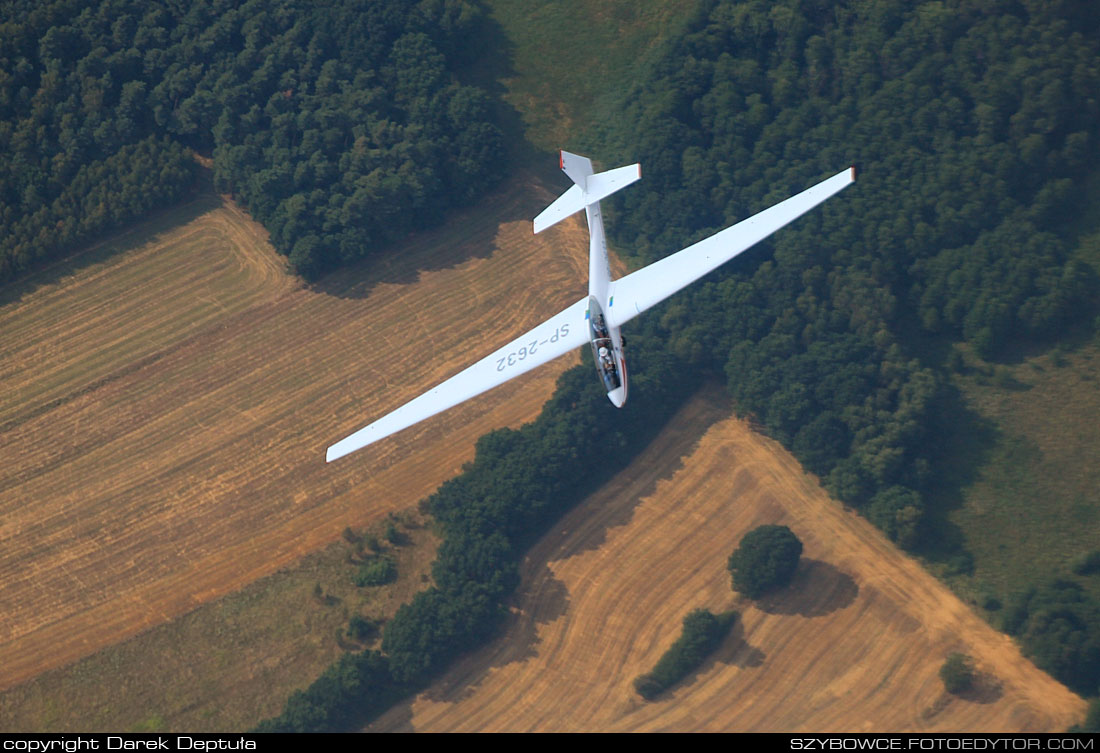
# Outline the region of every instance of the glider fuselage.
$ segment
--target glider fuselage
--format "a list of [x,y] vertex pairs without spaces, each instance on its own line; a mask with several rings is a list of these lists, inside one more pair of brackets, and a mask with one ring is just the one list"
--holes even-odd
[[617,407],[622,407],[626,402],[628,387],[626,366],[622,343],[621,328],[608,325],[605,311],[613,305],[613,299],[609,299],[610,279],[610,269],[608,252],[599,204],[598,202],[585,207],[590,237],[589,304],[586,315],[594,361],[598,375],[612,403]]

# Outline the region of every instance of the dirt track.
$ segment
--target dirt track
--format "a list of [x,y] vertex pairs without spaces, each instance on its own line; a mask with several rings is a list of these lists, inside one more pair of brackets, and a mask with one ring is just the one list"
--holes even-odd
[[577,222],[533,237],[529,219],[554,197],[525,180],[438,231],[419,236],[382,263],[368,263],[307,289],[285,274],[262,229],[231,204],[207,195],[114,239],[120,250],[111,256],[101,252],[0,304],[0,631],[0,690],[84,656],[253,581],[338,538],[342,530],[415,503],[472,458],[473,441],[491,428],[522,423],[537,415],[559,372],[575,361],[567,357],[385,443],[326,467],[324,448],[583,295],[587,261],[586,237]]
[[[577,508],[531,552],[524,566],[523,591],[508,632],[491,646],[463,661],[425,693],[385,715],[371,729],[437,731],[1059,731],[1081,719],[1085,703],[1024,659],[1009,638],[994,631],[862,518],[834,503],[783,448],[732,417],[720,392],[713,389],[695,396],[643,455],[604,489]],[[735,597],[724,562],[740,537],[754,526],[773,523],[789,525],[804,543],[804,557],[795,581],[787,591],[756,604]],[[697,607],[741,612],[729,638],[701,670],[651,704],[643,702],[632,690],[633,678],[650,669],[678,634],[683,615]],[[946,695],[937,674],[947,654],[958,649],[974,656],[981,674],[976,689],[962,699]]]

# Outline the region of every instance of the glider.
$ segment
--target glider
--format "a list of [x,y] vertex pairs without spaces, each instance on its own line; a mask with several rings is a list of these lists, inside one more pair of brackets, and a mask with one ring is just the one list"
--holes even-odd
[[605,235],[599,201],[641,178],[639,163],[595,174],[589,158],[561,151],[560,167],[575,184],[533,220],[535,234],[584,209],[590,235],[589,294],[554,316],[439,385],[328,448],[325,461],[333,461],[472,398],[587,343],[591,344],[598,375],[612,403],[618,408],[626,404],[628,384],[621,332],[622,325],[762,240],[846,187],[855,180],[855,167],[849,168],[774,206],[648,266],[616,280],[611,280]]

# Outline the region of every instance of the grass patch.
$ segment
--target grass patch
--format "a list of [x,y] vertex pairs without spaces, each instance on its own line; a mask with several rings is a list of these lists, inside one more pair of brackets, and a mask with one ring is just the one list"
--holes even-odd
[[[956,390],[955,405],[944,411],[952,425],[938,427],[935,435],[944,437],[941,459],[936,462],[941,482],[929,497],[932,524],[937,532],[936,552],[927,552],[933,569],[969,600],[988,611],[997,611],[1016,591],[1050,578],[1072,578],[1081,583],[1093,598],[1100,599],[1100,577],[1086,576],[1082,563],[1100,547],[1100,390],[1100,323],[1090,320],[1063,333],[1058,344],[1021,343],[1005,364],[992,365],[975,358],[966,346],[954,346],[961,356],[949,377]],[[1063,234],[1077,259],[1087,262],[1100,272],[1100,170],[1095,170],[1083,185],[1075,219],[1064,226]],[[953,566],[960,557],[968,558],[969,569]]]
[[[1007,388],[975,371],[954,377],[967,406],[988,427],[986,456],[961,491],[960,503],[945,516],[961,532],[963,548],[972,555],[973,575],[954,578],[956,586],[969,595],[982,594],[978,601],[1004,601],[1016,591],[1042,577],[1069,577],[1080,558],[1100,547],[1100,421],[1100,390],[1096,389],[1100,371],[1100,348],[1094,343],[1059,355],[1060,366],[1052,366],[1048,356],[1040,355],[1000,369],[1009,371],[1012,382],[1029,385],[1030,389]],[[1095,598],[1100,598],[1100,579],[1086,578],[1080,581]]]
[[401,515],[408,544],[383,555],[396,563],[398,579],[382,588],[360,589],[354,585],[358,544],[342,540],[302,560],[298,565],[256,582],[238,593],[205,605],[184,616],[60,670],[50,672],[0,695],[0,729],[45,732],[104,730],[156,731],[243,731],[280,712],[291,692],[305,687],[342,653],[370,646],[378,639],[378,627],[427,583],[437,541],[414,510]]
[[489,11],[511,44],[511,69],[504,81],[506,102],[520,112],[528,141],[537,149],[547,153],[562,148],[584,151],[589,145],[591,128],[608,117],[638,75],[639,65],[661,42],[678,31],[692,16],[698,0],[672,0],[662,3],[637,3],[630,0],[562,0],[552,3],[532,3],[521,0],[488,0]]

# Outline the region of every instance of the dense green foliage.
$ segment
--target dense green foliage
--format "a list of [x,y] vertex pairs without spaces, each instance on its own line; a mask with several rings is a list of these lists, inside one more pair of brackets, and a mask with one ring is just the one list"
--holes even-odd
[[1100,124],[1100,14],[1093,3],[1002,3],[991,13],[985,1],[826,3],[804,0],[742,2],[708,1],[689,33],[672,43],[628,99],[621,121],[607,127],[619,159],[644,162],[646,180],[614,197],[615,238],[645,264],[854,163],[861,167],[856,185],[659,310],[661,329],[681,358],[725,373],[740,411],[753,414],[841,499],[856,506],[901,546],[916,547],[925,531],[923,494],[929,481],[930,427],[941,393],[941,379],[907,351],[911,335],[962,337],[987,358],[1019,338],[1049,336],[1075,317],[1090,315],[1098,286],[1090,268],[1072,261],[1058,231],[1080,179],[1094,162]]
[[755,528],[743,537],[738,548],[730,555],[727,566],[731,575],[732,589],[754,600],[768,592],[786,586],[794,575],[803,549],[801,542],[787,526],[766,525]]
[[652,671],[636,678],[634,684],[636,691],[647,700],[652,700],[664,691],[682,680],[701,666],[705,659],[721,644],[737,617],[735,611],[716,616],[705,609],[697,609],[685,616],[681,635],[662,656]]
[[517,430],[498,430],[479,439],[475,460],[425,501],[443,536],[432,571],[435,584],[402,607],[383,630],[382,657],[349,661],[330,669],[313,686],[292,696],[283,714],[259,727],[266,731],[311,731],[343,729],[365,720],[393,697],[415,691],[459,655],[491,637],[505,613],[504,601],[518,585],[518,559],[529,544],[568,509],[630,462],[698,383],[693,374],[676,369],[674,361],[653,338],[641,334],[631,336],[631,362],[638,369],[631,383],[631,410],[621,411],[611,406],[594,375],[591,360],[562,374],[555,394],[536,421]]
[[356,640],[363,641],[372,639],[379,633],[379,626],[376,621],[366,618],[361,615],[355,615],[349,621],[347,632],[348,636]]
[[344,654],[304,691],[296,691],[291,695],[281,716],[261,723],[254,731],[263,732],[299,732],[344,729],[352,722],[383,710],[407,693],[408,689],[397,686],[391,681],[387,658],[375,650]]
[[392,557],[385,555],[378,555],[361,564],[355,578],[356,585],[360,587],[385,585],[397,579],[397,569],[396,564]]
[[312,277],[439,219],[444,209],[469,202],[501,174],[500,133],[490,120],[485,94],[455,81],[453,68],[469,59],[480,15],[466,0],[347,0],[318,4],[289,0],[197,0],[182,5],[160,0],[17,0],[4,3],[0,33],[0,226],[0,282],[15,276],[95,235],[180,198],[193,183],[195,166],[183,146],[213,151],[216,185],[240,197],[301,275]]
[[949,655],[939,671],[939,675],[944,684],[945,690],[949,693],[956,694],[964,692],[971,687],[974,679],[974,673],[969,656],[956,652]]
[[1078,583],[1059,580],[1026,590],[1006,608],[1003,626],[1006,632],[1018,638],[1025,652],[1041,668],[1049,672],[1072,689],[1084,695],[1100,694],[1100,604],[1088,596]]

